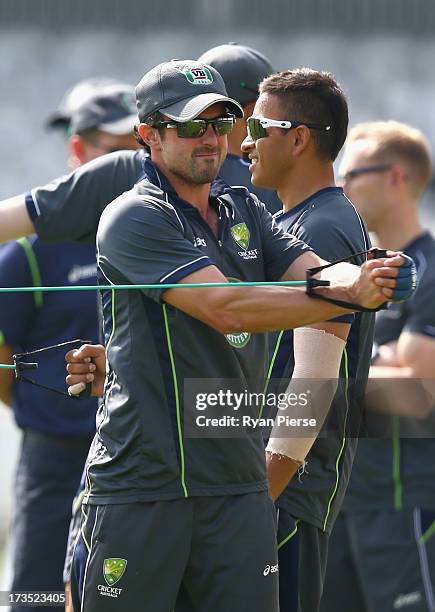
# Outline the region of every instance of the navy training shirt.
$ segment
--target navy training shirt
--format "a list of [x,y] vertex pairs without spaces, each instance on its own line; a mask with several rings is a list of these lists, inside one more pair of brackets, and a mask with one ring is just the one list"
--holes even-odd
[[[357,313],[341,316],[333,320],[351,324],[340,369],[339,386],[324,426],[307,457],[307,472],[299,478],[295,476],[277,501],[277,506],[283,508],[294,516],[330,533],[340,508],[348,482],[356,447],[361,415],[361,400],[364,394],[370,362],[373,336],[374,315],[370,313]],[[358,212],[339,187],[327,187],[317,192],[289,211],[274,216],[283,230],[308,243],[323,260],[334,261],[371,248],[366,228]],[[273,363],[271,378],[291,378],[294,366],[293,349],[293,331],[286,330],[280,337],[273,333],[275,342],[270,346],[272,355],[279,341],[279,347]],[[365,255],[351,258],[351,263],[360,265],[366,260]]]
[[[89,459],[86,500],[92,503],[122,503],[207,495],[234,495],[267,489],[263,440],[260,428],[252,428],[243,435],[231,438],[185,437],[184,416],[195,412],[194,400],[185,399],[187,381],[193,379],[219,381],[223,379],[237,380],[250,389],[253,382],[256,391],[263,388],[267,363],[267,334],[242,332],[224,335],[185,313],[161,301],[163,287],[138,291],[103,291],[104,330],[109,368],[103,404],[97,414],[97,433]],[[310,249],[306,244],[280,230],[263,204],[243,187],[230,188],[221,179],[213,182],[210,202],[218,212],[218,239],[196,208],[180,198],[162,173],[148,160],[145,165],[146,178],[107,207],[102,215],[97,236],[99,273],[103,283],[161,284],[178,282],[192,272],[214,264],[229,278],[245,281],[280,279],[292,262]]]
[[[0,332],[1,342],[10,346],[14,352],[27,352],[77,338],[98,341],[97,296],[95,291],[22,293],[1,293],[0,298]],[[71,243],[43,245],[36,235],[7,243],[0,250],[0,287],[32,286],[96,285],[96,259],[94,246]],[[90,438],[95,434],[95,415],[97,407],[97,399],[76,401],[22,381],[15,381],[13,389],[13,411],[18,426],[24,429],[29,428],[54,435]],[[64,348],[42,353],[29,359],[39,363],[39,370],[25,372],[28,377],[55,388],[66,390]]]
[[[368,436],[379,436],[383,433],[391,439],[361,439],[358,449],[348,491],[344,503],[344,510],[354,512],[421,507],[430,510],[435,510],[435,443],[433,438],[412,437],[414,419],[379,414],[367,409],[365,416],[365,427]],[[413,258],[416,264],[418,273],[418,287],[412,298],[405,302],[391,305],[389,310],[377,312],[375,330],[375,342],[379,346],[398,339],[403,331],[419,334],[431,338],[435,338],[435,240],[429,232],[425,232],[403,249],[405,253]],[[424,431],[425,423],[418,419],[416,431]],[[428,417],[428,424],[433,432],[434,414]]]

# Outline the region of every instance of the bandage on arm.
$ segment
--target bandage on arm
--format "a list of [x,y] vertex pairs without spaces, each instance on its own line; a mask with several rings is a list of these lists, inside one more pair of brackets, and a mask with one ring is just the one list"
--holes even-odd
[[[285,410],[278,411],[266,450],[266,457],[268,472],[270,494],[275,500],[296,472],[304,466],[305,460],[325,420],[337,389],[339,372],[342,355],[345,345],[345,340],[323,329],[309,328],[295,328],[293,340],[295,365],[292,378],[286,391],[287,397],[298,397],[309,389],[310,401],[301,414],[301,406],[292,408],[289,404]],[[301,428],[291,431],[287,425],[281,423],[286,416],[290,418],[299,417],[316,420],[315,432],[302,434]]]

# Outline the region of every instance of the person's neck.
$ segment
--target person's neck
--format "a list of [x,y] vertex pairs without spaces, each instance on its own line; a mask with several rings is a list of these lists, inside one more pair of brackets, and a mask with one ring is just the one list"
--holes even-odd
[[393,215],[388,219],[384,217],[381,224],[377,228],[373,228],[373,231],[376,236],[376,241],[379,246],[383,248],[387,248],[391,250],[400,250],[404,248],[422,234],[424,229],[420,223],[417,214],[415,204],[409,212],[410,213],[402,215],[395,210]]
[[283,208],[284,212],[289,211],[321,189],[335,186],[335,179],[332,164],[318,163],[304,169],[299,168],[287,176],[277,190],[278,196],[283,203]]

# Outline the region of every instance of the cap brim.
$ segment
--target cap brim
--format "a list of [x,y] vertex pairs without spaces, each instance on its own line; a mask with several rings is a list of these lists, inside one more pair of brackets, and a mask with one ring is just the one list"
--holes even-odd
[[106,132],[112,135],[123,135],[128,134],[132,132],[135,124],[139,123],[138,115],[130,115],[119,120],[113,122],[101,124],[97,126],[99,130]]
[[213,93],[205,93],[188,98],[169,106],[160,108],[159,111],[171,119],[181,122],[185,122],[195,118],[205,110],[216,103],[223,102],[227,107],[229,111],[233,113],[237,117],[242,118],[244,114],[242,106],[236,101],[224,95]]
[[46,120],[45,124],[47,128],[58,128],[63,127],[68,125],[71,119],[69,115],[60,111],[58,111],[51,114]]

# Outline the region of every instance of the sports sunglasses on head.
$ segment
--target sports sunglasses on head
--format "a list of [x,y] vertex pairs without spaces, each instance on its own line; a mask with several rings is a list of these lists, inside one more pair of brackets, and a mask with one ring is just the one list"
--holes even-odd
[[229,134],[233,129],[235,122],[235,115],[228,114],[224,116],[210,119],[194,119],[186,122],[166,121],[157,121],[152,124],[153,127],[158,128],[162,127],[169,128],[176,128],[178,137],[183,138],[197,138],[203,136],[206,132],[208,128],[208,125],[211,125],[216,135],[221,136]]
[[324,131],[331,131],[331,125],[326,125],[313,124],[302,121],[291,120],[276,120],[263,117],[256,117],[252,116],[247,119],[248,132],[252,140],[256,141],[257,140],[268,136],[267,128],[272,127],[277,127],[285,129],[291,129],[303,125],[311,129],[316,129]]

